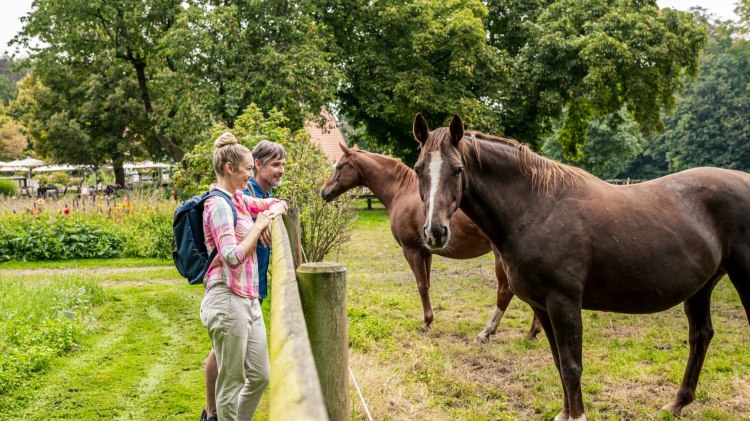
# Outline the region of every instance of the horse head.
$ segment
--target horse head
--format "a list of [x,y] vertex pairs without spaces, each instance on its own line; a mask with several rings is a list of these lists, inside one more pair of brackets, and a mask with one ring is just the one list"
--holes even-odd
[[423,204],[425,215],[425,223],[422,229],[423,239],[430,249],[438,250],[444,248],[450,239],[450,219],[457,210],[461,201],[463,190],[463,166],[458,145],[464,135],[464,128],[461,119],[458,115],[454,116],[448,128],[439,128],[431,132],[422,114],[418,113],[415,117],[413,124],[414,137],[421,145],[419,157],[414,168],[419,180],[419,191]]
[[336,164],[334,172],[326,181],[321,190],[321,196],[325,201],[330,202],[351,188],[363,185],[363,181],[359,170],[354,161],[354,155],[359,150],[356,145],[351,149],[342,143],[338,144],[344,154]]

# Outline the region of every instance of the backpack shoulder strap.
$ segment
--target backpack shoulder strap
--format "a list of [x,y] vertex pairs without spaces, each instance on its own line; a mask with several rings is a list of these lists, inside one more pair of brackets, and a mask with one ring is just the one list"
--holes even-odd
[[229,205],[234,217],[234,224],[236,228],[238,220],[238,214],[235,206],[231,198],[225,193],[219,190],[213,190],[207,195],[203,199],[204,203],[209,197],[220,197],[224,198]]

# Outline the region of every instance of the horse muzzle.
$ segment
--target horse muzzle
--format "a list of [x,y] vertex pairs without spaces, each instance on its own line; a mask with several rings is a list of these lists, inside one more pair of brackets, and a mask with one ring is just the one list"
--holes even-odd
[[424,242],[430,249],[437,250],[443,249],[447,245],[450,235],[450,231],[447,225],[436,225],[430,226],[424,225],[422,233]]
[[332,194],[331,190],[330,188],[326,188],[324,187],[321,191],[321,196],[324,201],[329,202],[330,202],[335,199],[336,196]]

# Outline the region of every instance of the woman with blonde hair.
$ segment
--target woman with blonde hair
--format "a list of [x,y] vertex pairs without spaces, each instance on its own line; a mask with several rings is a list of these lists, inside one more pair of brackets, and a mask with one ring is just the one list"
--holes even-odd
[[[287,203],[274,199],[260,199],[245,195],[242,191],[247,188],[247,181],[253,172],[254,160],[249,150],[230,133],[224,133],[216,139],[212,163],[218,180],[210,189],[222,192],[227,198],[213,197],[206,200],[203,217],[206,246],[209,253],[218,248],[217,255],[204,277],[205,292],[200,311],[201,320],[207,329],[216,354],[218,373],[216,384],[216,414],[205,414],[209,420],[216,416],[222,421],[251,420],[269,381],[270,367],[265,327],[259,302],[256,245],[261,234],[270,224],[274,217],[287,212]],[[231,207],[229,200],[236,209],[237,221]]]

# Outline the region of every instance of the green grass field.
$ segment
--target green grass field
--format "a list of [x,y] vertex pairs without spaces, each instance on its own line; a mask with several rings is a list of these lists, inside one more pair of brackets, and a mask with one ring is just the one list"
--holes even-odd
[[[329,258],[347,266],[350,346],[350,364],[375,420],[507,420],[552,419],[561,408],[562,390],[543,334],[538,342],[524,339],[533,313],[523,302],[514,300],[490,343],[480,345],[473,342],[494,309],[495,283],[491,256],[461,262],[434,257],[431,295],[436,318],[431,332],[419,333],[422,311],[414,279],[389,228],[384,210],[362,211],[351,242]],[[188,286],[171,267],[135,268],[164,265],[165,261],[119,262],[113,266],[109,261],[0,266],[0,279],[6,284],[0,303],[11,308],[40,287],[44,291],[81,282],[101,289],[101,302],[92,309],[97,321],[93,332],[79,334],[71,351],[51,359],[48,365],[0,397],[0,420],[145,420],[156,419],[197,420],[204,401],[202,365],[210,344],[198,317],[202,288]],[[585,312],[583,389],[589,420],[672,419],[659,408],[670,400],[680,381],[687,357],[687,323],[680,307],[659,314],[640,316]],[[715,334],[698,387],[697,401],[683,411],[684,419],[750,420],[750,329],[738,297],[726,279],[718,285],[712,305]],[[353,419],[365,419],[363,408],[352,386]],[[33,302],[41,305],[52,292],[33,295]],[[267,419],[266,401],[255,419]]]

